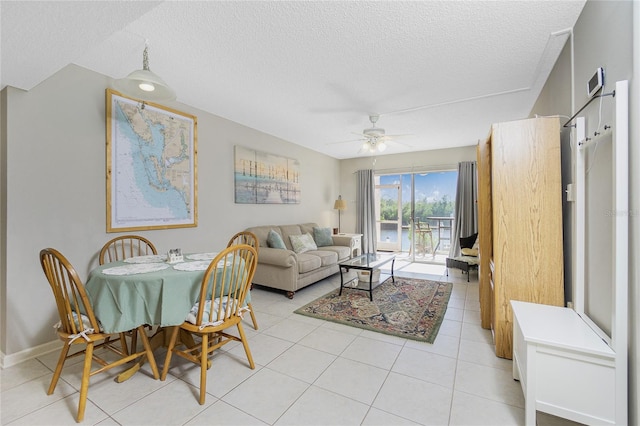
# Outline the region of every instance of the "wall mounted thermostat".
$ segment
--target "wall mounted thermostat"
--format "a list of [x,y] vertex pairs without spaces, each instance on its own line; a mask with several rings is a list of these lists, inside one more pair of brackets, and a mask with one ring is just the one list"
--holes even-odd
[[603,87],[604,83],[604,69],[600,66],[588,82],[587,87],[588,97],[591,98]]

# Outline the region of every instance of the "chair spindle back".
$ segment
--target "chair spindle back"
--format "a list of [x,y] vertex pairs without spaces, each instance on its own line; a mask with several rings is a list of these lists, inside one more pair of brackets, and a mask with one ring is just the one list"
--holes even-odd
[[257,252],[254,248],[246,244],[238,244],[227,248],[218,254],[205,272],[198,299],[199,303],[196,318],[196,326],[216,326],[221,325],[228,320],[240,321],[245,306],[244,302],[251,285],[257,262]]
[[[95,332],[99,332],[99,325],[96,319],[84,286],[75,270],[68,260],[59,252],[51,247],[40,251],[40,261],[45,275],[53,291],[61,323],[61,331],[70,334],[77,334],[85,331],[89,328],[93,328]],[[88,319],[87,323],[81,319],[83,315]]]
[[148,255],[157,255],[157,251],[154,245],[147,239],[143,237],[135,235],[123,235],[115,238],[107,242],[100,251],[99,260],[100,265],[126,259],[132,257]]

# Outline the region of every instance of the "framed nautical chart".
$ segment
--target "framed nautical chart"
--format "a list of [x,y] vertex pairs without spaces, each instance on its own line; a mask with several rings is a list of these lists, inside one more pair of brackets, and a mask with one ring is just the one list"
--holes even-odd
[[159,105],[130,98],[110,89],[106,89],[106,136],[107,232],[177,228],[197,226],[197,117]]

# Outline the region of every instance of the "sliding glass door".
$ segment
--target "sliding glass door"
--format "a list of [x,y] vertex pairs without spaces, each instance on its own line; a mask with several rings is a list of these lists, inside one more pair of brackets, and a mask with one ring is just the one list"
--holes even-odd
[[398,252],[402,250],[402,211],[401,213],[402,199],[401,188],[398,182],[386,179],[382,179],[386,183],[381,183],[380,176],[376,176],[376,206],[377,228],[378,241],[377,244],[378,250]]
[[457,170],[446,170],[417,173],[389,174],[376,174],[376,198],[378,225],[378,250],[393,251],[403,255],[411,261],[435,263],[444,263],[451,241],[452,230],[455,224],[455,196],[457,181]]

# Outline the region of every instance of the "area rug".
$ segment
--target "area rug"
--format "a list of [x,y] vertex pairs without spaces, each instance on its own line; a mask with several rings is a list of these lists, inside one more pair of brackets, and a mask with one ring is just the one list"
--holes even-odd
[[435,340],[446,311],[452,288],[451,283],[400,277],[395,276],[395,283],[389,278],[373,290],[373,302],[369,301],[369,292],[344,288],[340,297],[339,293],[340,289],[336,289],[295,311],[295,313],[377,332],[430,343]]

